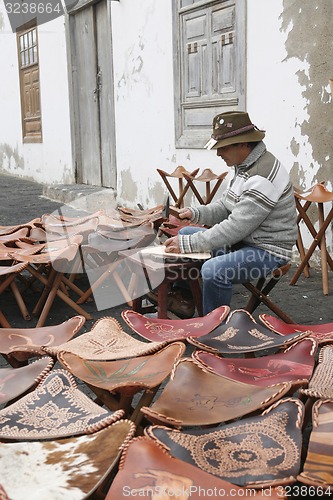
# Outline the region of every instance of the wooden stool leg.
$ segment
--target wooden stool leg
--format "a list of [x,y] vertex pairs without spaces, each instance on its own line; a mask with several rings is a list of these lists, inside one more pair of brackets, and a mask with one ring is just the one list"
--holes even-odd
[[13,281],[10,286],[20,310],[22,315],[25,320],[30,320],[31,318],[26,306],[24,302],[21,294],[15,282],[16,281]]
[[56,273],[54,269],[51,269],[51,270],[47,279],[44,275],[39,275],[38,271],[31,266],[28,266],[29,272],[30,272],[34,275],[44,284],[44,288],[40,296],[38,301],[33,310],[32,313],[35,316],[39,316],[46,301],[52,287],[53,282],[55,278]]
[[193,192],[193,193],[201,205],[204,205],[205,203],[196,187],[195,187],[193,182],[190,176],[185,176],[186,179]]
[[209,204],[212,200],[217,192],[218,189],[222,183],[223,179],[219,179],[216,183],[213,189],[209,194],[206,199],[206,204]]
[[161,319],[167,319],[168,303],[168,290],[169,288],[168,283],[169,282],[165,281],[159,285],[158,292],[158,318]]
[[[321,261],[322,277],[323,295],[329,295],[328,274],[328,268],[326,254],[327,253],[325,231],[321,238],[320,243]],[[322,227],[324,223],[324,210],[323,203],[318,203],[318,211],[319,227]]]
[[0,309],[0,326],[4,328],[10,328],[11,326],[4,315]]
[[133,310],[141,314],[143,313],[142,302],[142,297],[140,297],[133,299],[132,304],[132,306]]
[[37,323],[36,327],[39,327],[44,326],[49,311],[52,305],[54,300],[57,293],[58,288],[60,285],[62,277],[62,273],[58,273],[55,277],[52,283],[52,285],[47,298],[44,305]]
[[250,283],[247,283],[243,285],[250,290],[259,300],[259,301],[263,303],[279,317],[286,323],[290,323],[291,324],[295,323],[291,317],[290,317],[285,313],[275,304],[265,295],[261,291],[257,289]]
[[201,289],[200,284],[198,279],[194,279],[196,280],[190,280],[189,282],[195,305],[197,310],[198,316],[203,316],[202,292]]
[[[291,285],[294,285],[297,281],[303,270],[305,266],[309,260],[317,245],[320,245],[320,241],[324,234],[333,217],[333,207],[329,214],[323,222],[314,240],[310,246],[305,256],[305,258],[300,264],[290,282]],[[329,263],[331,262],[330,258],[326,257]],[[327,251],[326,254],[327,257]]]
[[265,278],[259,278],[255,286],[249,283],[250,284],[244,284],[245,287],[250,291],[251,291],[251,295],[245,308],[250,313],[254,312],[261,302],[260,298],[258,298],[258,296],[254,294],[254,290],[256,289],[261,290],[265,282]]
[[[305,257],[305,251],[303,242],[300,230],[300,228],[298,228],[298,230],[297,247],[300,255],[301,261],[303,261]],[[303,272],[306,278],[308,278],[310,277],[309,266],[310,268],[309,263],[306,263]]]
[[[312,226],[311,222],[306,213],[308,209],[311,205],[311,202],[307,201],[302,207],[302,205],[297,197],[295,195],[295,201],[298,212],[297,221],[298,233],[297,242],[296,244],[301,257],[301,261],[303,261],[305,257],[305,251],[301,231],[300,227],[300,223],[303,219],[308,228]],[[305,277],[310,277],[309,270],[310,266],[308,262],[307,263],[303,270]]]

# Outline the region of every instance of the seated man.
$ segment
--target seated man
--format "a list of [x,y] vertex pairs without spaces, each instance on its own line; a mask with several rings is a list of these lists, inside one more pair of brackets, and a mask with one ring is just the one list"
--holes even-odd
[[220,305],[230,305],[233,284],[253,281],[267,274],[290,261],[297,236],[296,211],[293,190],[288,173],[276,157],[267,150],[263,141],[265,133],[252,124],[246,112],[225,112],[214,117],[213,124],[213,134],[206,145],[207,149],[216,149],[217,155],[230,167],[234,167],[234,175],[222,196],[218,201],[192,208],[182,208],[179,217],[210,228],[184,227],[177,236],[167,239],[165,243],[167,251],[182,253],[208,251],[212,251],[212,258],[204,263],[201,270],[203,287],[203,311],[205,315]]

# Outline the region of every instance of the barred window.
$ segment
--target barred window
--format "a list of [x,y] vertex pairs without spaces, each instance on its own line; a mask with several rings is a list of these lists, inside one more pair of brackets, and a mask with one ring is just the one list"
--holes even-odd
[[22,129],[23,142],[27,143],[32,142],[42,142],[42,126],[41,117],[40,94],[39,68],[38,53],[38,42],[37,27],[34,25],[17,33],[17,40],[19,65],[21,101]]

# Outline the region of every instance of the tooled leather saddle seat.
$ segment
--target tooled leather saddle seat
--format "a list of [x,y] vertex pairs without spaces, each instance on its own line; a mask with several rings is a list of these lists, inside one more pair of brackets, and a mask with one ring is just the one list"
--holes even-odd
[[294,483],[301,466],[302,432],[301,433],[304,411],[304,404],[295,398],[286,398],[279,401],[271,406],[259,416],[248,417],[229,424],[209,429],[201,429],[177,430],[160,426],[153,426],[145,428],[145,434],[162,446],[174,457],[192,465],[214,476],[241,486],[253,486],[257,488],[262,488],[273,485]]
[[250,313],[242,309],[238,309],[231,312],[227,319],[226,323],[221,325],[205,336],[198,338],[188,337],[187,341],[200,349],[215,353],[224,354],[232,354],[251,353],[273,349],[284,348],[301,339],[310,335],[310,331],[301,332],[297,332],[284,336],[280,336],[267,328],[262,326],[256,322]]

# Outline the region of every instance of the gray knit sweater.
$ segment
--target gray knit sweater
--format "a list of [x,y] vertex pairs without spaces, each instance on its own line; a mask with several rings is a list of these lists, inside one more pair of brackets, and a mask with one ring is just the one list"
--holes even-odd
[[209,226],[208,230],[191,235],[178,235],[181,253],[207,251],[230,246],[240,242],[248,245],[262,248],[279,257],[290,259],[292,254],[292,248],[297,238],[296,211],[293,190],[288,173],[278,160],[271,153],[267,151],[264,143],[260,142],[252,151],[241,165],[235,167],[235,174],[226,190],[218,201],[191,209],[193,222]]

